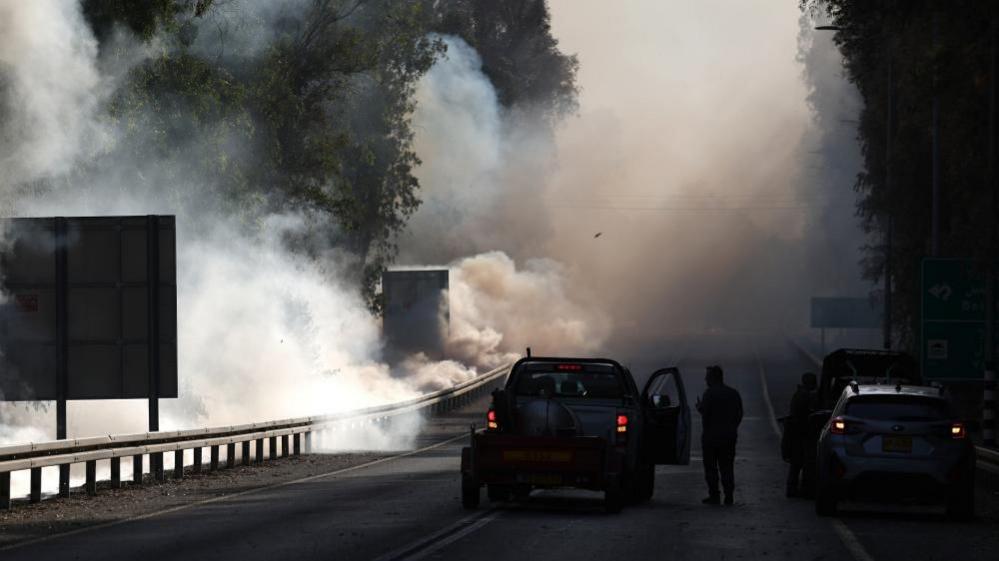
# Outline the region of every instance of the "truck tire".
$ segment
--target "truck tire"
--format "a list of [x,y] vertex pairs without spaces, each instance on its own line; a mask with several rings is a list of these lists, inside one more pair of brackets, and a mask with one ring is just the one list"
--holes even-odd
[[635,471],[633,482],[632,500],[636,503],[646,502],[652,498],[654,494],[655,476],[655,467],[651,464],[646,465],[642,464],[637,467]]
[[969,483],[965,482],[953,485],[953,488],[948,490],[947,503],[947,517],[952,520],[957,521],[968,521],[974,519],[975,511],[974,485],[973,480]]
[[610,482],[605,490],[604,507],[605,512],[612,514],[620,513],[623,508],[625,499],[625,493],[619,477],[615,477]]
[[838,498],[834,490],[828,486],[820,483],[817,488],[815,499],[815,505],[816,513],[820,516],[836,516],[838,509]]
[[510,485],[494,484],[487,484],[487,493],[488,499],[492,502],[502,502],[510,500],[513,492],[513,490]]
[[461,491],[462,505],[465,509],[470,510],[477,509],[480,503],[480,487],[478,481],[473,477],[463,473]]

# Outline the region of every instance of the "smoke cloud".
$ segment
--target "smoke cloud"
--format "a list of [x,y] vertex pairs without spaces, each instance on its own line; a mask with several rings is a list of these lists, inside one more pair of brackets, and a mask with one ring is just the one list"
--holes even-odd
[[[105,117],[104,106],[124,75],[114,52],[100,54],[75,2],[0,0],[0,163],[6,171],[0,181],[0,196],[4,216],[139,214],[177,214],[179,376],[181,398],[161,402],[161,427],[165,430],[322,414],[403,400],[468,379],[478,371],[455,362],[433,363],[416,356],[394,369],[383,362],[379,321],[369,313],[352,282],[343,276],[336,251],[320,252],[324,259],[312,260],[287,250],[287,239],[307,239],[314,217],[303,214],[271,214],[252,220],[224,213],[226,207],[213,193],[212,178],[197,175],[200,148],[223,137],[235,162],[251,151],[221,130],[196,134],[197,127],[174,123],[187,135],[174,138],[169,158],[139,159],[121,141],[123,134]],[[146,427],[146,407],[143,401],[71,402],[68,409],[69,437],[143,431]],[[47,440],[54,437],[54,409],[0,402],[0,443]],[[400,448],[410,447],[421,422],[416,417],[396,422],[384,430],[371,427],[320,442],[326,450]],[[300,9],[306,2],[245,2],[246,9],[224,42],[196,44],[200,50],[235,44],[256,34],[266,43],[268,26],[278,24],[280,10]],[[126,64],[140,64],[147,49],[132,49]],[[116,42],[136,41],[120,29]],[[250,49],[239,56],[254,56]]]
[[[860,277],[857,248],[865,241],[853,215],[853,179],[861,167],[848,123],[858,111],[856,95],[842,77],[834,44],[815,34],[795,6],[766,1],[675,3],[648,0],[624,3],[551,0],[553,29],[563,51],[579,55],[580,111],[550,135],[534,120],[531,107],[499,108],[472,48],[448,37],[448,57],[425,77],[415,118],[419,151],[425,204],[414,217],[402,242],[402,258],[407,263],[454,262],[459,281],[475,283],[474,269],[487,266],[513,274],[523,273],[512,264],[541,259],[559,273],[539,278],[540,294],[559,293],[558,300],[543,297],[507,316],[513,295],[484,286],[452,289],[452,350],[460,356],[501,356],[532,343],[553,354],[599,350],[638,352],[632,340],[659,340],[672,334],[712,330],[801,330],[807,327],[810,296],[864,296],[871,288]],[[568,329],[550,338],[549,318],[587,330]],[[462,317],[479,328],[463,331]],[[496,313],[486,304],[493,295]]]

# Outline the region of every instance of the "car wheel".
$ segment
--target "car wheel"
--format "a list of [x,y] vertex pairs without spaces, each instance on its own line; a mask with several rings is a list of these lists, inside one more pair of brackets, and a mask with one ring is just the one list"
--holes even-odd
[[461,491],[462,505],[466,510],[473,510],[479,507],[480,501],[480,487],[478,482],[474,477],[463,474]]
[[492,502],[499,502],[508,501],[511,499],[512,489],[509,485],[493,484],[487,484],[487,493],[488,499]]
[[635,502],[644,502],[650,500],[654,494],[655,476],[655,466],[651,464],[647,465],[641,465],[636,469],[634,478],[632,498]]
[[610,482],[605,490],[604,507],[606,513],[619,513],[623,509],[625,497],[625,494],[621,484],[620,478],[616,477]]
[[957,521],[967,521],[974,518],[975,501],[974,500],[974,483],[968,484],[966,483],[962,485],[954,485],[948,494],[947,511],[948,518]]
[[815,498],[815,505],[816,513],[820,516],[833,516],[837,514],[838,508],[838,498],[834,490],[828,486],[819,483]]

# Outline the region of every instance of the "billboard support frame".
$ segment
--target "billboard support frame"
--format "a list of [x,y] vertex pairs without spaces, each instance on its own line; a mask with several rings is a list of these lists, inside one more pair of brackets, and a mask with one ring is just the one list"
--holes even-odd
[[[56,279],[55,286],[56,310],[56,375],[57,390],[56,413],[56,440],[63,440],[67,438],[68,355],[68,248],[67,221],[65,217],[55,217],[54,222],[54,248]],[[69,497],[70,481],[69,466],[60,466],[58,494],[62,497]]]
[[160,264],[159,217],[155,215],[147,215],[147,282],[149,346],[148,359],[149,381],[148,423],[150,432],[159,432],[159,414],[158,403],[160,376],[159,328],[160,322],[159,290],[160,276]]

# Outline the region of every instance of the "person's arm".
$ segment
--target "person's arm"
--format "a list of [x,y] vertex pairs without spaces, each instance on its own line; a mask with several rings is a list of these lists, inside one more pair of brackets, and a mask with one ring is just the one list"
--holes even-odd
[[742,403],[741,396],[738,392],[736,392],[737,414],[737,425],[741,423],[742,418],[743,420],[743,407]]

